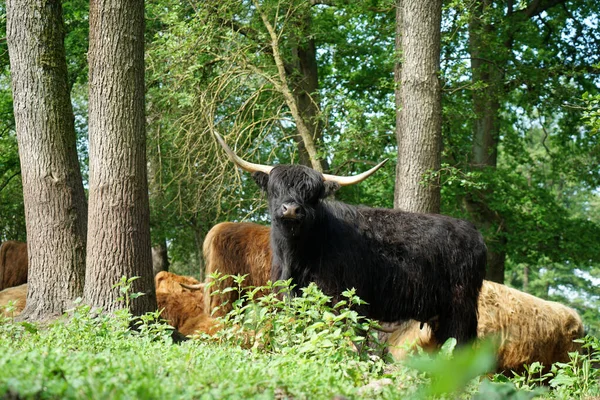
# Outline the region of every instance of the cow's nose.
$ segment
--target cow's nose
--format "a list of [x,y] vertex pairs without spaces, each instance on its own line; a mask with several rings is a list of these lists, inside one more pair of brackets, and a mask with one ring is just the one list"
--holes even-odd
[[294,204],[285,203],[281,205],[282,216],[285,218],[295,218],[298,216],[298,212],[300,208],[299,206]]

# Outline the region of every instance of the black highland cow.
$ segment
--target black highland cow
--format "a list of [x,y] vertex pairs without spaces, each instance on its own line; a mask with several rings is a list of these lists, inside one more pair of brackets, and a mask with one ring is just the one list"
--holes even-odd
[[391,209],[359,207],[324,199],[342,185],[357,183],[375,172],[383,163],[364,173],[353,177],[339,177],[322,174],[305,166],[295,165],[282,165],[273,167],[249,163],[237,157],[217,134],[218,140],[236,164],[247,171],[251,171],[256,182],[267,193],[272,224],[271,243],[273,254],[272,279],[292,279],[299,289],[314,281],[323,292],[338,300],[344,290],[354,287],[360,297],[369,304],[357,308],[358,312],[370,318],[388,322],[411,319],[427,323],[437,319],[435,336],[440,344],[452,336],[461,344],[477,337],[477,311],[478,297],[485,273],[486,247],[482,236],[471,223],[441,215],[412,213]]

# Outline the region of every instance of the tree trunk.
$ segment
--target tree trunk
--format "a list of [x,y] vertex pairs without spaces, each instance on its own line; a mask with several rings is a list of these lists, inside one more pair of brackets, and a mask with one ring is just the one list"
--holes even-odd
[[68,89],[61,2],[56,0],[40,1],[8,0],[6,4],[7,18],[7,36],[11,68],[15,119],[21,166],[26,220],[29,263],[29,287],[26,307],[21,315],[21,319],[40,320],[59,315],[72,304],[72,300],[82,295],[84,281],[87,219],[86,202],[77,155],[73,113]]
[[84,298],[89,305],[101,307],[106,311],[113,311],[124,306],[115,302],[120,295],[119,290],[111,287],[123,277],[141,276],[132,286],[133,292],[142,292],[146,295],[136,299],[129,305],[131,313],[137,315],[157,309],[152,269],[149,213],[144,106],[144,2],[139,0],[92,0],[90,4],[89,83],[89,222],[86,282]]
[[206,231],[197,225],[193,225],[192,228],[194,236],[194,240],[196,249],[197,259],[199,270],[198,268],[199,280],[204,282],[205,278],[206,266],[204,260],[203,247],[203,243],[206,236]]
[[[295,44],[292,49],[293,62],[290,65],[294,96],[298,105],[298,109],[301,117],[305,123],[312,137],[314,143],[317,145],[322,138],[323,129],[319,106],[318,66],[316,56],[316,46],[314,40],[310,34],[311,20],[310,9],[306,16],[301,16],[297,29],[300,33],[294,40]],[[297,143],[300,163],[307,166],[311,167],[312,163],[300,131],[295,138]],[[329,166],[325,157],[318,160],[320,162],[322,171],[328,171]]]
[[529,266],[527,265],[525,265],[523,269],[523,282],[522,289],[524,292],[528,292],[529,290],[529,283],[530,279],[529,274],[530,273]]
[[313,134],[301,114],[297,100],[288,84],[288,74],[285,68],[285,63],[280,48],[280,36],[276,31],[276,26],[272,25],[268,18],[259,5],[258,1],[254,0],[253,2],[269,34],[271,41],[271,47],[273,59],[276,65],[278,73],[278,80],[274,79],[271,81],[283,96],[287,105],[289,108],[295,123],[297,131],[301,138],[312,168],[320,172],[324,172],[317,152]]
[[441,160],[441,92],[439,78],[439,73],[441,38],[441,0],[430,2],[421,2],[405,0],[398,3],[400,15],[397,11],[397,25],[401,24],[401,47],[403,61],[400,76],[400,88],[396,92],[399,104],[396,131],[398,147],[398,161],[396,171],[396,183],[394,201],[394,206],[408,211],[421,212],[440,212],[440,189],[438,180],[424,182],[425,174],[439,171]]
[[170,263],[168,256],[168,252],[166,239],[162,238],[160,243],[152,248],[152,256],[153,274],[155,275],[159,272],[164,271],[168,272]]
[[[469,25],[469,48],[471,59],[472,82],[481,87],[473,91],[472,99],[475,115],[471,164],[475,169],[496,168],[498,151],[500,98],[504,77],[500,68],[490,60],[498,59],[498,51],[506,51],[498,46],[489,45],[494,42],[490,36],[494,34],[494,27],[483,18],[486,9],[491,5],[489,0],[484,0],[479,2],[473,11]],[[466,196],[466,205],[476,225],[485,232],[488,249],[488,261],[486,279],[500,283],[504,282],[505,263],[506,255],[505,250],[506,240],[503,234],[504,226],[500,217],[490,210],[486,203],[485,198],[494,194],[489,192],[480,193],[483,197]]]

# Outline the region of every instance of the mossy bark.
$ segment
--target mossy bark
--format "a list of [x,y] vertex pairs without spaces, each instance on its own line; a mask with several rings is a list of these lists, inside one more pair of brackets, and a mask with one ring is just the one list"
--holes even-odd
[[7,18],[7,36],[11,69],[15,119],[21,167],[26,220],[29,266],[29,288],[26,307],[20,319],[41,320],[59,315],[72,305],[72,300],[82,295],[84,284],[87,219],[87,206],[77,154],[73,112],[70,99],[64,43],[64,31],[61,1],[38,1],[8,0],[6,4]]

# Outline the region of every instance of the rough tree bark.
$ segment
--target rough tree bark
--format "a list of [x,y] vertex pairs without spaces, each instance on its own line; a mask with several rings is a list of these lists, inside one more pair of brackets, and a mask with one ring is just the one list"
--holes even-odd
[[396,90],[397,102],[397,123],[396,130],[398,149],[398,161],[396,171],[396,184],[394,196],[394,206],[405,210],[419,212],[440,212],[440,189],[437,180],[424,182],[425,175],[429,172],[436,172],[440,169],[441,157],[441,89],[438,75],[439,71],[441,39],[441,0],[426,2],[403,0],[397,2],[397,25],[401,26],[401,40],[397,40],[397,45],[401,43],[401,49],[397,49],[398,53],[402,52],[402,65],[400,74],[400,87]]
[[133,292],[143,292],[147,295],[134,300],[130,305],[130,310],[135,316],[156,309],[156,303],[151,256],[148,190],[146,163],[146,146],[144,104],[144,2],[140,0],[92,0],[90,4],[89,83],[89,181],[89,220],[86,283],[83,297],[89,305],[102,307],[106,311],[113,311],[125,305],[116,303],[120,291],[111,287],[123,276],[141,276],[132,287]]
[[20,319],[41,320],[62,314],[65,309],[72,306],[72,300],[82,295],[84,282],[87,219],[86,202],[77,155],[73,113],[69,93],[64,44],[64,31],[61,2],[57,0],[40,1],[8,0],[6,4],[7,18],[7,37],[11,69],[15,119],[22,175],[26,221],[29,264],[29,288],[26,306]]

